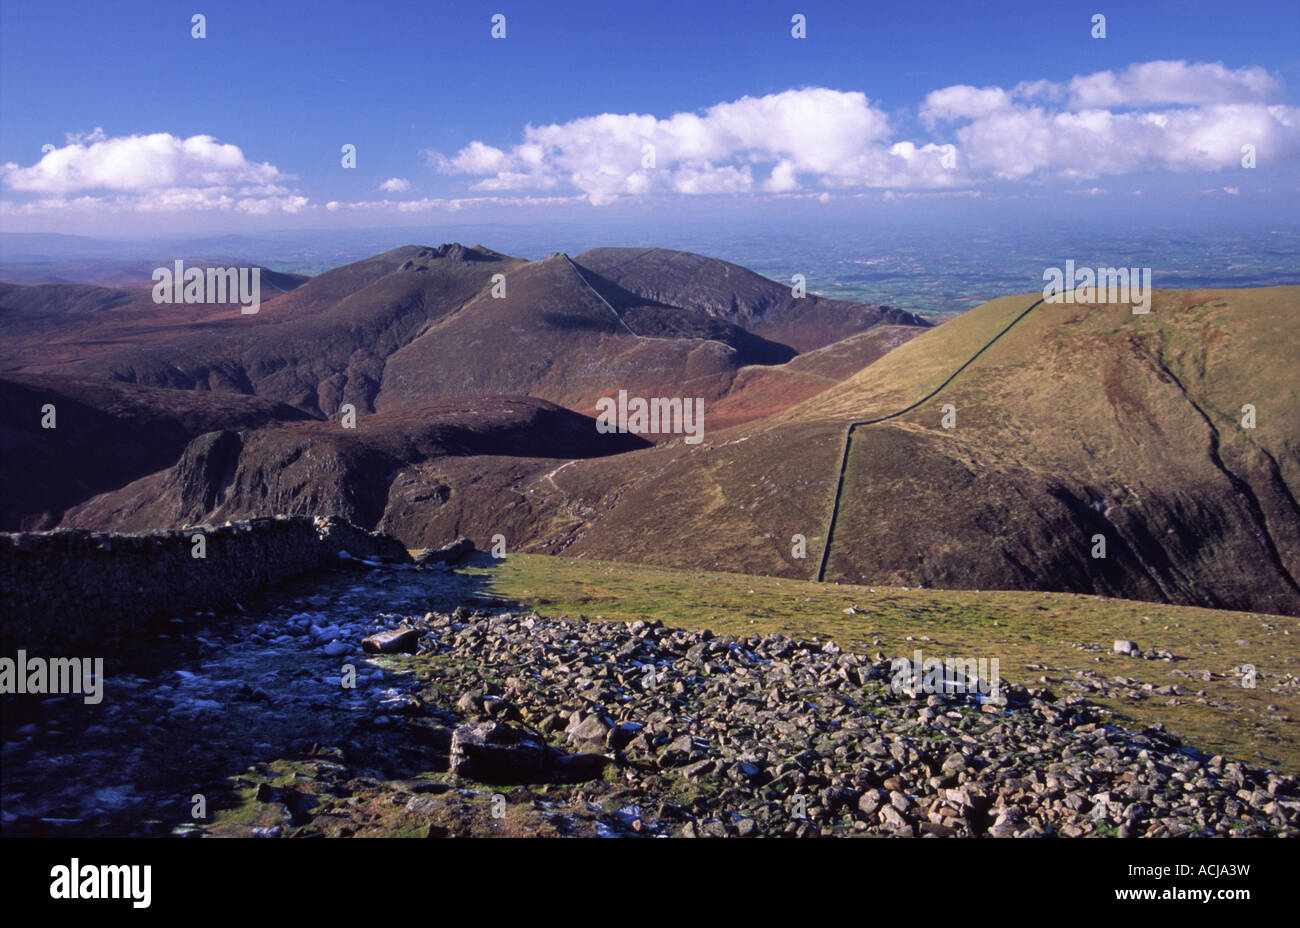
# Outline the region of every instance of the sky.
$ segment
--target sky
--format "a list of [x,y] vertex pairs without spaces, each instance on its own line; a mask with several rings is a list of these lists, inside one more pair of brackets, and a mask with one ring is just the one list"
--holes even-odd
[[[1300,2],[1266,2],[857,2],[460,2],[59,3],[7,0],[0,7],[0,230],[110,236],[418,225],[450,217],[469,222],[731,221],[739,224],[901,220],[940,229],[960,216],[1294,227],[1300,208]],[[355,167],[345,166],[344,146],[355,146]]]

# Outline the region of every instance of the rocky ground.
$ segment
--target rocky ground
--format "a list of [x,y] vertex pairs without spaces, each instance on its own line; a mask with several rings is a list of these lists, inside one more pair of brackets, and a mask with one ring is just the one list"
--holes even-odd
[[[1000,697],[892,692],[889,660],[841,652],[834,642],[716,635],[641,622],[611,624],[512,612],[489,601],[470,577],[439,567],[370,569],[319,576],[259,601],[257,615],[195,616],[177,622],[176,633],[110,673],[102,706],[45,702],[5,717],[3,822],[11,834],[758,836],[762,835],[1039,836],[1293,835],[1300,831],[1300,781],[1198,752],[1161,727],[1124,731],[1081,694],[1004,685]],[[340,685],[346,664],[355,669],[356,687]]]

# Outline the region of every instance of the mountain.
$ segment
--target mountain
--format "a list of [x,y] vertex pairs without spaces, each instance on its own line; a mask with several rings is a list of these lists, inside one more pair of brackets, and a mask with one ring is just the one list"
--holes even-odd
[[597,280],[594,288],[592,276],[561,254],[519,268],[506,278],[504,298],[481,292],[456,313],[439,320],[388,358],[375,408],[386,410],[411,403],[412,398],[501,393],[524,393],[593,414],[598,399],[624,389],[638,396],[700,396],[710,403],[726,393],[738,370],[745,365],[782,363],[796,356],[794,350],[758,337],[729,322],[678,307],[650,303]]
[[[364,413],[419,406],[432,401],[484,395],[529,395],[593,415],[599,399],[623,389],[643,396],[693,396],[713,404],[728,394],[745,367],[780,365],[796,357],[798,350],[694,304],[679,305],[640,296],[559,253],[532,263],[487,249],[451,243],[436,247],[406,246],[320,274],[267,301],[256,314],[242,314],[235,306],[156,306],[146,294],[78,285],[10,286],[0,294],[0,305],[34,326],[11,344],[8,367],[173,388],[251,394],[291,405],[317,418],[336,416],[347,403]],[[895,337],[924,330],[920,318],[847,303],[835,303],[844,332],[855,335],[890,320]],[[807,377],[801,389],[756,402],[752,396],[763,380],[746,377],[747,400],[731,405],[730,417],[738,422],[749,408],[766,412],[811,394]],[[786,289],[752,274],[746,285],[769,301]],[[697,260],[698,268],[720,267],[713,276],[726,276],[734,266],[702,257],[671,253]],[[815,316],[826,309],[815,297],[802,301]],[[88,303],[96,312],[71,311]]]
[[[170,432],[156,451],[89,479],[81,473],[63,496],[7,514],[10,521],[101,528],[161,527],[285,512],[333,512],[421,547],[464,533],[485,546],[500,533],[512,550],[815,579],[823,562],[827,580],[955,589],[1042,589],[1300,615],[1300,429],[1293,361],[1300,353],[1300,288],[1155,292],[1150,314],[1133,314],[1130,304],[1040,304],[1036,294],[997,299],[938,327],[920,326],[875,306],[846,311],[864,328],[815,348],[846,310],[819,300],[803,349],[776,337],[798,317],[779,286],[719,262],[674,252],[608,249],[532,262],[455,244],[400,249],[323,274],[268,302],[263,313],[70,365],[87,391],[89,370],[117,380],[118,394],[155,381],[188,390],[153,389],[147,401],[167,408],[168,398],[262,400],[267,406],[190,413],[182,428],[155,410]],[[704,441],[597,433],[594,401],[621,389],[636,395],[703,397],[706,413]],[[41,443],[31,409],[51,383],[31,385],[5,421],[32,462],[10,471],[19,487],[28,468],[67,467],[30,456]],[[94,456],[107,440],[67,434],[64,457]],[[107,315],[119,310],[99,291],[69,291]],[[356,402],[355,430],[337,421],[344,402]]]
[[[1300,615],[1300,448],[1300,418],[1293,358],[1300,356],[1300,288],[1156,292],[1150,314],[1133,315],[1129,304],[1040,305],[998,339],[994,337],[1037,299],[1035,295],[997,299],[905,343],[850,378],[795,407],[718,433],[696,447],[677,443],[602,461],[580,462],[528,487],[539,499],[535,550],[591,557],[799,577],[815,576],[835,497],[847,425],[894,413],[925,397],[987,345],[986,349],[941,392],[901,417],[854,431],[826,574],[828,580],[955,588],[1059,590]],[[807,536],[807,557],[791,557],[794,534]],[[946,402],[955,408],[956,428],[941,427]],[[1256,428],[1241,427],[1246,404],[1256,408]],[[1106,539],[1106,557],[1092,557],[1098,534]],[[591,512],[577,524],[570,512]]]
[[656,248],[597,248],[578,255],[576,263],[629,292],[655,302],[678,306],[734,323],[762,337],[791,346],[802,352],[825,346],[878,324],[926,325],[919,316],[900,310],[809,295],[795,298],[791,285],[774,282],[742,267],[693,253]]
[[[71,372],[73,365],[95,358],[136,353],[142,345],[173,343],[176,338],[195,333],[217,332],[240,321],[240,310],[224,304],[155,304],[149,272],[140,267],[141,276],[110,286],[76,283],[17,284],[0,281],[0,322],[5,326],[6,338],[0,345],[0,370],[51,371]],[[297,287],[309,278],[260,268],[261,298],[266,301]],[[97,377],[102,374],[91,361],[85,368]],[[220,266],[201,263],[187,263],[186,267]]]

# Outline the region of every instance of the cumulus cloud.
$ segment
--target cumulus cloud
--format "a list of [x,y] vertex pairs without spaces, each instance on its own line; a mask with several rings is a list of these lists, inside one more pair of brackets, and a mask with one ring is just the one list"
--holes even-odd
[[1133,65],[1118,74],[1108,70],[1074,78],[1068,84],[1070,105],[1077,108],[1116,107],[1147,105],[1189,104],[1193,105],[1264,102],[1276,96],[1280,90],[1279,82],[1263,68],[1252,67],[1230,70],[1221,63],[1188,63],[1184,61],[1153,61]]
[[593,205],[650,194],[792,194],[802,191],[951,188],[1035,177],[1086,178],[1149,171],[1212,171],[1238,165],[1243,144],[1253,144],[1262,157],[1281,161],[1300,152],[1300,110],[1271,101],[1281,93],[1278,80],[1259,67],[1228,69],[1222,64],[1157,61],[1075,77],[1066,82],[1027,80],[1010,88],[955,85],[932,91],[915,112],[931,139],[898,139],[888,115],[860,92],[812,87],[721,103],[698,113],[677,113],[664,118],[643,114],[601,114],[564,123],[525,127],[519,144],[503,148],[475,140],[451,156],[427,151],[428,164],[441,173],[471,177],[470,189],[484,193],[575,190]]
[[559,124],[525,127],[522,142],[505,150],[476,140],[453,155],[427,152],[428,163],[442,173],[482,176],[474,190],[544,190],[570,185],[597,206],[627,196],[663,193],[691,195],[748,193],[757,190],[782,193],[800,189],[806,183],[822,186],[889,186],[933,181],[928,176],[940,171],[938,147],[893,152],[889,118],[861,92],[808,88],[720,103],[700,113],[677,113],[662,119],[648,114],[602,114]]
[[932,127],[939,121],[983,117],[1010,105],[1011,99],[1006,91],[998,87],[977,88],[969,85],[955,85],[929,93],[921,107],[920,115],[923,122]]
[[[1172,171],[1205,173],[1240,167],[1244,146],[1251,145],[1261,165],[1300,162],[1300,109],[1282,102],[1280,81],[1262,68],[1154,60],[1059,81],[1026,80],[1009,87],[954,85],[933,90],[896,121],[863,92],[809,87],[718,103],[701,111],[666,114],[606,113],[525,128],[512,144],[473,140],[453,153],[423,152],[428,166],[461,188],[445,199],[330,202],[325,208],[403,212],[493,206],[555,205],[583,201],[596,206],[638,197],[755,196],[816,199],[896,192],[901,197],[969,191],[994,181],[1065,179],[1078,195],[1102,196],[1099,177]],[[32,165],[0,164],[0,185],[28,198],[0,205],[9,212],[222,210],[258,214],[315,209],[292,185],[293,178],[269,163],[248,160],[240,148],[203,134],[184,139],[167,133],[110,137],[99,129],[75,135]],[[384,194],[405,194],[412,188],[407,178],[391,177],[378,186]]]
[[1239,166],[1243,145],[1250,144],[1263,156],[1279,162],[1300,155],[1300,109],[1267,101],[1279,92],[1278,82],[1261,68],[1226,69],[1222,64],[1190,64],[1179,61],[1159,61],[1133,65],[1118,74],[1108,71],[1075,77],[1065,84],[1037,81],[1019,84],[1008,93],[999,88],[951,87],[929,93],[918,114],[926,126],[950,125],[973,181],[986,177],[1015,180],[1032,176],[1093,177],[1148,171],[1210,171]]
[[11,162],[0,165],[0,183],[12,191],[44,195],[25,204],[27,212],[106,207],[118,211],[157,212],[217,209],[263,214],[277,211],[296,212],[307,206],[307,198],[295,195],[282,182],[292,179],[271,164],[249,161],[239,147],[201,134],[184,139],[167,133],[110,137],[99,127],[87,133],[69,134],[65,146],[46,152],[40,160],[27,168]]

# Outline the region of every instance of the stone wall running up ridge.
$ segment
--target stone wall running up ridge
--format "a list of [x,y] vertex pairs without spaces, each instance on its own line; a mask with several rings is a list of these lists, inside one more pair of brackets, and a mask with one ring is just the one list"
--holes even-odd
[[[0,534],[0,653],[11,654],[17,649],[65,655],[75,649],[109,651],[146,631],[154,620],[190,611],[222,608],[308,571],[342,563],[341,551],[354,557],[409,564],[410,558],[402,544],[389,536],[365,531],[337,517],[282,516],[221,525],[134,534],[117,534],[80,530]],[[205,537],[206,557],[193,557],[195,533]]]

